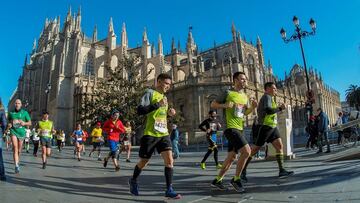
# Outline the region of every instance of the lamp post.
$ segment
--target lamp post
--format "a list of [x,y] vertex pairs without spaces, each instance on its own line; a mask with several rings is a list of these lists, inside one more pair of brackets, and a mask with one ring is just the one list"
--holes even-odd
[[46,100],[45,107],[45,111],[47,111],[48,97],[49,94],[51,89],[51,85],[52,84],[48,83],[46,89],[45,90],[46,98],[45,102]]
[[286,36],[286,32],[284,28],[281,28],[280,32],[281,36],[285,43],[287,43],[293,41],[299,40],[302,56],[303,60],[306,79],[307,91],[307,95],[306,93],[307,98],[306,109],[308,113],[308,121],[313,112],[312,104],[314,103],[314,95],[312,90],[311,89],[309,79],[304,52],[302,41],[302,39],[312,35],[315,35],[316,27],[316,21],[311,18],[309,22],[310,25],[312,30],[311,32],[302,30],[299,23],[299,19],[295,16],[293,18],[293,22],[295,26],[295,32],[288,39]]

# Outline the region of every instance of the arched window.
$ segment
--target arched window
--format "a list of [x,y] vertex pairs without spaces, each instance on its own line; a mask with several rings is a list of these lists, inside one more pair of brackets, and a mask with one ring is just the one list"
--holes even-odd
[[84,57],[83,66],[83,71],[82,71],[84,75],[95,75],[94,64],[93,56],[91,55],[87,55]]

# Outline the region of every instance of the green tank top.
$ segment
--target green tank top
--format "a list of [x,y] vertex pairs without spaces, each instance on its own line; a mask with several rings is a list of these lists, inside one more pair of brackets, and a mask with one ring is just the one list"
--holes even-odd
[[48,120],[46,121],[39,121],[40,136],[42,137],[51,138],[52,136],[52,135],[51,131],[53,127],[53,122]]
[[[156,137],[161,137],[169,135],[167,125],[167,117],[168,105],[161,107],[151,112],[146,115],[146,124],[144,132],[144,135],[148,135]],[[164,94],[162,94],[154,90],[154,91],[151,98],[151,104],[157,103],[165,97]]]
[[[277,113],[273,113],[275,114],[266,114],[264,118],[264,123],[262,124],[273,128],[275,128],[277,125]],[[277,106],[276,101],[275,103],[273,96],[272,99],[272,108],[277,108]]]
[[245,93],[241,93],[234,91],[229,90],[228,94],[226,98],[226,102],[233,102],[234,104],[233,108],[231,108],[225,109],[226,120],[227,128],[232,128],[240,130],[243,130],[244,122],[245,110],[245,106],[246,106],[248,102],[248,98],[246,94]]

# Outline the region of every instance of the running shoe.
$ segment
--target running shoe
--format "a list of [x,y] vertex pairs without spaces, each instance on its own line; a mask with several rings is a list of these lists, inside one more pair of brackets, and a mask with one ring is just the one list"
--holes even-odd
[[19,166],[15,166],[15,174],[19,174],[20,170],[20,167]]
[[103,161],[102,160],[99,156],[97,160],[99,161]]
[[136,181],[131,179],[128,180],[130,181],[128,181],[130,193],[136,196],[140,195],[139,194],[138,189],[138,185]]
[[126,159],[126,162],[131,162],[130,159]]
[[228,189],[224,186],[222,181],[218,181],[217,179],[214,179],[211,184],[211,187],[221,190],[225,190]]
[[248,180],[246,176],[246,173],[243,171],[240,176],[241,181],[245,183],[247,183]]
[[217,164],[216,168],[219,169],[223,168],[222,167],[222,164]]
[[46,162],[43,162],[42,169],[46,169]]
[[244,181],[242,182],[247,183],[248,181],[247,176],[246,178],[246,173],[243,172],[240,176],[241,181]]
[[235,181],[233,177],[230,183],[231,183],[231,184],[237,192],[241,192],[241,193],[245,191],[245,190],[242,185],[241,182],[241,180],[239,179]]
[[119,165],[115,167],[115,171],[119,171],[120,170],[120,166]]
[[280,171],[279,174],[279,178],[286,178],[295,174],[294,173],[293,171],[288,171],[284,169]]
[[181,195],[175,192],[171,186],[165,193],[165,197],[169,198],[170,199],[180,199],[181,197]]
[[103,165],[106,169],[108,161],[107,158],[104,158],[104,162]]
[[203,171],[204,169],[205,171],[206,167],[205,163],[200,163],[200,166]]

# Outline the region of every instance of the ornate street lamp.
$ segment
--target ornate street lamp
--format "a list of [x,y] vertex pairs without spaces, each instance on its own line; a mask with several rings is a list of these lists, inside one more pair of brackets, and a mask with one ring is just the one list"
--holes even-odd
[[310,117],[313,113],[313,110],[312,105],[314,101],[314,94],[312,90],[311,89],[309,79],[304,52],[303,46],[302,43],[302,38],[309,37],[307,36],[315,35],[316,27],[316,21],[311,18],[309,22],[310,25],[312,30],[311,32],[302,30],[300,27],[299,19],[295,16],[293,18],[293,22],[295,26],[295,32],[288,39],[286,36],[286,32],[284,28],[281,28],[280,32],[281,36],[285,43],[287,43],[291,41],[299,40],[303,60],[306,79],[307,90],[307,94],[306,95],[308,100],[306,104],[306,108],[308,113],[308,122]]
[[46,89],[45,90],[46,98],[45,102],[46,101],[45,107],[45,111],[47,111],[48,97],[49,94],[51,89],[51,85],[52,84],[48,83]]

